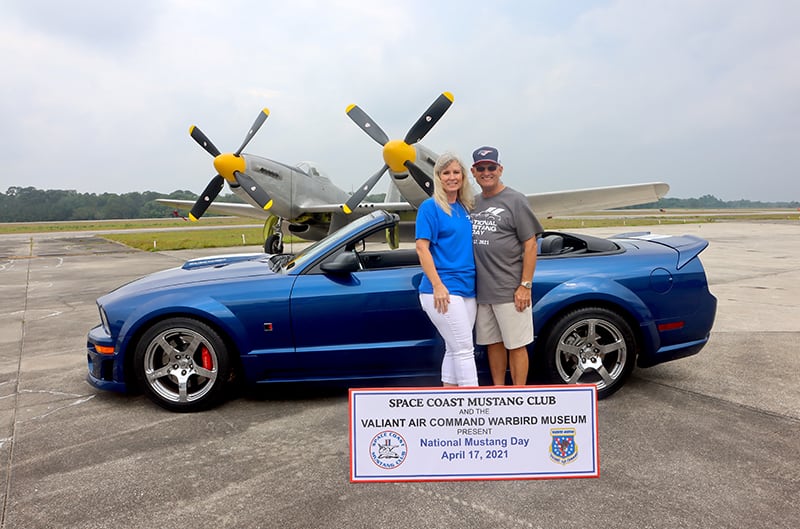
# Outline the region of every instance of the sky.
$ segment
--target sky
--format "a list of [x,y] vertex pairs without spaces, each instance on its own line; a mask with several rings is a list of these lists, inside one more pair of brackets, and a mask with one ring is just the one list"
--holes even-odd
[[[671,185],[668,197],[689,198],[712,195],[723,200],[799,201],[800,193],[800,2],[793,0],[459,0],[333,0],[327,1],[209,0],[0,0],[0,193],[12,186],[74,190],[84,193],[191,190],[199,194],[214,174],[211,157],[189,137],[189,127],[196,124],[223,152],[237,149],[262,107],[270,109],[269,119],[244,151],[286,163],[315,161],[341,189],[352,191],[382,166],[381,149],[344,113],[348,105],[356,103],[391,137],[400,139],[441,92],[452,92],[455,102],[421,143],[436,152],[454,151],[467,162],[476,146],[491,145],[499,149],[506,184],[526,193],[659,181]],[[374,192],[386,191],[387,175]]]

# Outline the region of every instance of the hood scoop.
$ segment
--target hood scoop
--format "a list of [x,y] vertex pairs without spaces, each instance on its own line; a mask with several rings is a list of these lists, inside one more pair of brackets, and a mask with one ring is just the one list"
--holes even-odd
[[262,260],[265,261],[269,256],[260,252],[259,254],[237,254],[205,257],[192,259],[184,263],[181,268],[185,270],[190,270],[206,268],[218,268],[241,262]]

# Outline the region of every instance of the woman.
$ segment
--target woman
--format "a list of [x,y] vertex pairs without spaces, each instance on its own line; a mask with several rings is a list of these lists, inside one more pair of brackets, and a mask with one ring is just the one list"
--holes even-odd
[[475,267],[472,244],[472,227],[469,212],[474,204],[474,195],[466,177],[466,169],[463,164],[454,154],[446,153],[439,157],[434,166],[434,192],[432,197],[424,201],[419,207],[416,219],[416,249],[424,274],[419,289],[421,306],[445,341],[445,353],[442,366],[442,381],[445,386],[478,386],[472,333],[476,314]]

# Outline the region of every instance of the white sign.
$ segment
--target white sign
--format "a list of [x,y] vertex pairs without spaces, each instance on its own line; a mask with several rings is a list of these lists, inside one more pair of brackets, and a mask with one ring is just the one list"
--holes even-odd
[[350,389],[350,457],[352,482],[506,479],[582,478],[599,476],[597,397],[595,385],[561,385],[551,386],[471,388]]

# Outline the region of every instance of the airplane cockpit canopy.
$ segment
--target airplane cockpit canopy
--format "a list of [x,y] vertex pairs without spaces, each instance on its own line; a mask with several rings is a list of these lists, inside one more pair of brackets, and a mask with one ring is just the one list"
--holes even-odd
[[314,162],[308,161],[302,161],[297,164],[297,167],[311,176],[317,178],[321,178],[330,181],[330,179],[326,173]]

